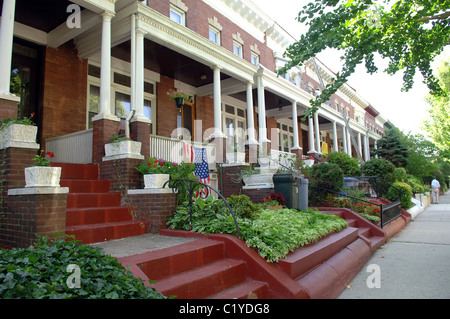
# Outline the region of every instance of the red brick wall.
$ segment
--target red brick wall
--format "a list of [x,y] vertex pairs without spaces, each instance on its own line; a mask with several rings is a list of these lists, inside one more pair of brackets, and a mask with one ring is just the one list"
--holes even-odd
[[[198,97],[196,100],[196,120],[202,120],[202,136],[200,137],[202,142],[203,141],[210,136],[207,136],[213,132],[210,130],[214,128],[214,100],[208,96],[203,97]],[[199,137],[195,137],[196,140],[200,140]],[[204,132],[208,130],[208,132]]]
[[120,160],[102,162],[100,165],[100,179],[105,179],[111,181],[111,191],[116,192],[121,191],[125,191],[129,189],[138,189],[143,188],[142,182],[143,178],[142,174],[137,171],[136,168],[143,160],[133,159],[118,159]]
[[53,137],[80,131],[86,129],[87,85],[87,60],[80,60],[77,55],[77,50],[73,42],[69,42],[56,49],[47,47],[45,57],[43,102],[42,117],[44,125],[41,129],[43,139],[42,144],[44,144],[45,138]]
[[157,97],[158,101],[157,116],[157,135],[166,137],[170,137],[173,131],[173,130],[177,128],[177,108],[175,102],[169,98],[167,94],[168,90],[174,88],[174,80],[167,77],[161,75],[160,81],[157,85]]
[[57,194],[55,195],[33,195],[9,196],[7,202],[8,209],[2,216],[0,220],[0,243],[7,246],[25,248],[32,244],[36,239],[36,234],[53,238],[53,235],[60,233],[61,234],[65,233],[66,219],[66,204],[67,194]]
[[168,218],[174,214],[176,205],[176,195],[171,193],[167,194],[140,194],[128,195],[130,202],[134,209],[136,219],[144,219],[147,223],[147,231],[150,233],[159,233],[159,229],[167,229],[166,225]]

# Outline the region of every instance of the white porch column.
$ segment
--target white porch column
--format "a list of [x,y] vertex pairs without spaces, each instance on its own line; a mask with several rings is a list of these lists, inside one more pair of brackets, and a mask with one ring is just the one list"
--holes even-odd
[[98,120],[106,118],[116,120],[118,119],[112,114],[111,109],[111,21],[113,14],[107,12],[101,13],[102,19],[102,32],[101,55],[101,72],[100,95],[100,107],[99,114],[94,117],[93,120]]
[[347,131],[345,126],[346,125],[342,126],[343,142],[343,152],[348,154],[347,139],[346,135],[346,131]]
[[135,110],[136,112],[133,121],[147,122],[150,123],[151,121],[145,117],[144,112],[144,48],[145,32],[141,29],[137,28],[135,33],[136,37],[135,42],[136,46],[135,53],[136,57],[135,66]]
[[253,99],[253,94],[252,92],[253,86],[251,82],[248,82],[247,85],[246,95],[247,103],[247,122],[248,140],[246,144],[251,145],[259,144],[255,138],[255,129],[254,120]]
[[317,153],[316,149],[315,151],[314,140],[314,127],[313,120],[311,116],[308,117],[309,133],[309,141],[310,149],[308,153]]
[[364,155],[365,161],[369,161],[370,159],[370,152],[369,139],[368,135],[364,135]]
[[316,149],[319,154],[322,154],[321,149],[320,129],[319,124],[318,113],[317,110],[314,114],[314,120],[316,140]]
[[361,155],[361,157],[363,153],[362,150],[362,137],[360,132],[358,132],[358,138],[357,143],[358,141],[358,146],[359,152]]
[[337,125],[336,121],[334,121],[332,122],[333,126],[333,146],[334,152],[338,152],[339,151],[338,144],[337,126]]
[[214,132],[212,136],[213,138],[226,137],[222,130],[222,113],[221,90],[220,67],[217,66],[213,68],[214,88]]
[[15,0],[4,0],[3,3],[2,15],[0,29],[0,94],[10,95],[10,82],[11,70],[12,58],[13,36],[14,29],[15,9]]
[[259,142],[261,146],[265,143],[269,143],[270,141],[267,137],[266,115],[265,102],[264,86],[262,77],[258,77],[257,80],[258,102],[259,134]]
[[292,103],[292,108],[293,128],[293,148],[292,146],[291,150],[299,150],[303,149],[299,146],[299,136],[298,131],[299,133],[298,126],[298,118],[297,103],[298,102],[294,101]]
[[350,133],[350,129],[347,129],[347,151],[348,155],[352,157],[352,145]]
[[[379,141],[375,140],[374,143],[374,149],[376,152],[377,148],[377,142]],[[377,155],[374,157],[379,158],[379,156]]]

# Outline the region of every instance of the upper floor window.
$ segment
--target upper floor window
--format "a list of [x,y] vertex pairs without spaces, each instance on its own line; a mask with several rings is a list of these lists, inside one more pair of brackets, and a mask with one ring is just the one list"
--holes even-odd
[[222,27],[218,22],[218,20],[215,16],[214,18],[210,18],[208,19],[209,23],[209,40],[213,42],[218,45],[221,45],[221,32],[223,28]]
[[184,4],[182,0],[170,0],[171,5],[170,6],[170,19],[181,25],[185,26],[186,24],[186,12],[188,11],[188,7]]
[[250,47],[251,49],[251,63],[257,66],[259,66],[260,60],[260,54],[261,54],[256,44]]
[[242,58],[243,56],[243,54],[242,45],[236,42],[233,42],[233,53],[237,56]]

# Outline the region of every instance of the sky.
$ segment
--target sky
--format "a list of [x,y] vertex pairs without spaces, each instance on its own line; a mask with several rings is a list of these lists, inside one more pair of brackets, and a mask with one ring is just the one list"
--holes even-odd
[[[423,78],[419,74],[415,79],[413,88],[407,92],[402,92],[401,89],[403,85],[402,73],[398,72],[396,75],[390,76],[383,72],[383,66],[387,64],[379,58],[377,66],[380,68],[377,73],[371,75],[367,73],[364,66],[359,66],[354,75],[351,76],[347,84],[357,91],[360,96],[369,103],[396,126],[406,134],[410,132],[414,134],[420,133],[425,134],[421,129],[423,119],[427,117],[429,106],[425,99],[429,89],[422,82]],[[298,39],[301,32],[306,32],[307,28],[295,20],[299,11],[311,0],[253,0],[253,2],[263,10],[295,38]],[[341,68],[340,56],[337,51],[327,50],[316,57],[336,74]]]

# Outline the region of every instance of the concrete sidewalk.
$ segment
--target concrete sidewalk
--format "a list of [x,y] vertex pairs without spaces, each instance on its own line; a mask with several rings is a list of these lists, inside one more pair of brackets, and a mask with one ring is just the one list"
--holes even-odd
[[[375,253],[359,273],[337,299],[445,299],[450,298],[450,192],[440,197],[440,204],[432,204],[405,227],[402,231],[392,238]],[[369,269],[369,265],[378,265],[381,277],[380,288],[369,288],[367,282],[376,283],[375,272]]]

